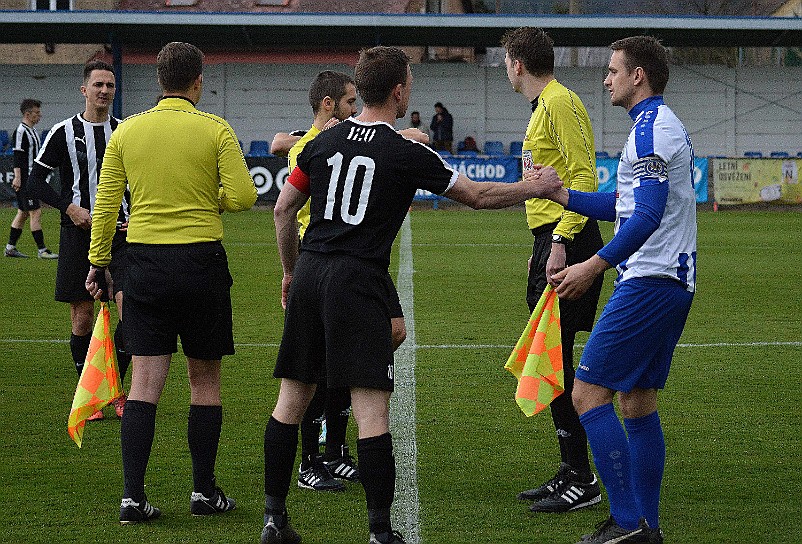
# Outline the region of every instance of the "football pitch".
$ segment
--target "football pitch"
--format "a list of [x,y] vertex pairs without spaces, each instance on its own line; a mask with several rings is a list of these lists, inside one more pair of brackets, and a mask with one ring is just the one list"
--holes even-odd
[[[87,424],[81,450],[69,438],[65,429],[77,378],[69,353],[69,306],[52,301],[56,263],[34,259],[0,259],[0,376],[0,543],[258,543],[263,509],[263,431],[278,392],[272,372],[283,326],[280,299],[281,276],[270,209],[225,215],[225,246],[235,283],[232,290],[237,354],[223,360],[224,423],[216,471],[220,486],[239,502],[236,510],[223,516],[190,517],[191,468],[186,438],[189,391],[184,355],[176,355],[158,410],[155,441],[146,480],[148,498],[163,511],[162,518],[149,524],[122,527],[117,523],[122,482],[118,420],[107,407],[105,420]],[[397,240],[390,272],[398,281],[411,335],[397,355],[397,367],[406,367],[393,404],[399,483],[394,515],[409,541],[430,544],[469,543],[572,543],[607,516],[607,503],[576,513],[531,515],[515,494],[553,476],[560,456],[548,412],[525,418],[514,402],[515,378],[502,368],[528,317],[524,294],[531,235],[526,229],[523,210],[476,212],[446,207],[438,211],[416,207],[410,214],[411,231]],[[699,288],[659,406],[668,448],[661,513],[667,543],[802,543],[800,479],[802,472],[802,280],[802,213],[783,211],[699,212]],[[294,478],[288,502],[292,523],[307,543],[367,543],[364,494],[359,484],[349,484],[346,493],[326,494],[297,489]],[[59,214],[48,208],[43,215],[46,242],[56,252]],[[16,210],[0,207],[0,232],[4,238]],[[29,255],[37,254],[27,226],[18,248]],[[614,277],[608,270],[601,305],[609,295]],[[356,429],[351,425],[347,439],[354,453]],[[602,233],[607,241],[612,234],[607,224]]]

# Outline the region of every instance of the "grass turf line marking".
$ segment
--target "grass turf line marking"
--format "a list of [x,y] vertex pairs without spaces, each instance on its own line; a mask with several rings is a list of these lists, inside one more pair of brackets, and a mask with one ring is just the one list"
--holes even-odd
[[390,412],[390,425],[394,440],[394,451],[396,459],[396,491],[394,505],[392,510],[393,526],[403,533],[408,544],[416,544],[420,543],[419,526],[419,492],[417,482],[416,402],[415,380],[416,346],[414,308],[413,267],[411,219],[408,213],[402,226],[399,248],[399,264],[396,285],[404,315],[407,334],[406,340],[395,353],[395,391],[391,401]]
[[[725,342],[703,343],[679,343],[676,347],[685,348],[730,347],[802,347],[802,341],[776,341],[774,342],[743,342],[737,343]],[[415,349],[513,349],[515,345],[483,344],[444,344],[422,345],[414,344]],[[62,339],[24,339],[6,338],[0,340],[4,344],[68,344],[70,340]],[[235,343],[235,347],[255,347],[259,348],[270,347],[275,348],[279,347],[280,343]],[[411,302],[408,314],[402,297],[402,306],[406,315],[412,315]],[[409,340],[410,336],[408,327],[408,340],[399,348],[399,352],[406,345],[412,345]],[[578,348],[584,347],[583,343],[578,343],[574,346]]]

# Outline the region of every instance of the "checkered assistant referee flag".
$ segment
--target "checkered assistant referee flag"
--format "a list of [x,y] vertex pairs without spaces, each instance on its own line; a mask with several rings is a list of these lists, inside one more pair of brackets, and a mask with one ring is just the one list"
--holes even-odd
[[515,399],[524,414],[530,416],[541,411],[564,391],[564,379],[561,340],[560,314],[558,297],[551,286],[548,284],[504,368],[516,376],[518,383]]
[[121,385],[115,357],[115,350],[110,329],[110,311],[106,302],[101,302],[101,308],[95,323],[89,348],[80,379],[79,379],[68,421],[68,432],[71,438],[81,447],[85,421],[90,416],[107,405],[121,394]]

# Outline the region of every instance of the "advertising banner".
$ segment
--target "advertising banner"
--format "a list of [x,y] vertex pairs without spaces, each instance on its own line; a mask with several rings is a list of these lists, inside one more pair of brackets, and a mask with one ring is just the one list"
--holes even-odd
[[[287,159],[279,157],[246,157],[246,162],[257,189],[259,203],[275,203],[279,193],[288,175]],[[13,175],[13,155],[1,155],[0,160],[0,201],[10,202],[16,200],[16,194],[12,187]],[[50,182],[58,191],[59,184],[57,170],[51,177]]]
[[718,158],[711,159],[715,201],[720,205],[731,205],[757,203],[802,204],[802,189],[799,182],[799,171],[802,166],[802,159],[784,159]]
[[[762,159],[710,159],[716,167],[713,172],[716,180],[716,196],[719,204],[770,201],[769,198],[789,203],[802,203],[802,192],[798,183],[800,160]],[[520,179],[519,159],[512,156],[490,157],[463,157],[456,156],[444,158],[452,167],[475,181],[491,181],[514,182]],[[259,203],[274,203],[288,175],[287,159],[280,157],[246,157],[246,162],[257,189]],[[616,187],[618,159],[597,159],[597,171],[600,192],[614,192]],[[11,186],[13,178],[13,156],[3,154],[0,158],[0,201],[15,201],[16,195]],[[698,203],[707,202],[708,180],[708,158],[695,158],[695,187]],[[442,198],[424,191],[418,191],[415,200],[436,200]],[[754,179],[768,180],[757,190],[753,187],[747,192],[747,187],[755,183]],[[58,188],[58,172],[51,177],[50,183]],[[723,194],[724,201],[719,198],[719,194]],[[721,193],[723,182],[725,192]]]

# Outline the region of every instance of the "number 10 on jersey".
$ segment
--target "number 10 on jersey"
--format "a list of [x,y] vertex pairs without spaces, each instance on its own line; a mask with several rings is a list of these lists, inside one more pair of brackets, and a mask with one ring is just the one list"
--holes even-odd
[[[370,157],[360,156],[354,156],[347,165],[347,171],[343,181],[342,190],[342,199],[340,205],[340,216],[346,224],[357,225],[363,221],[369,198],[375,169],[375,163]],[[328,186],[326,203],[324,214],[325,220],[332,220],[334,216],[336,196],[340,185],[340,180],[344,156],[338,152],[327,160],[327,164],[332,167],[332,170]],[[363,179],[355,213],[350,213],[356,176],[360,168],[363,168]]]

